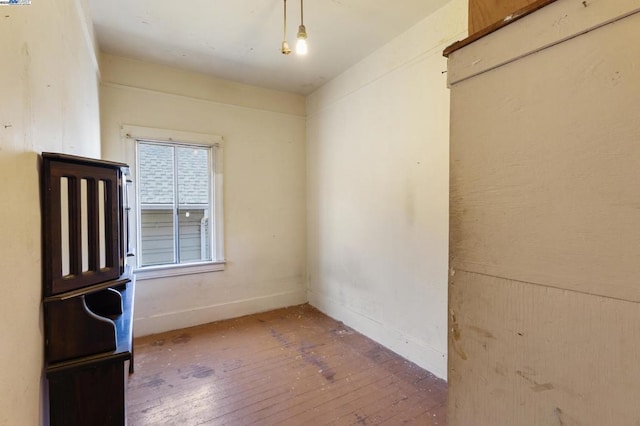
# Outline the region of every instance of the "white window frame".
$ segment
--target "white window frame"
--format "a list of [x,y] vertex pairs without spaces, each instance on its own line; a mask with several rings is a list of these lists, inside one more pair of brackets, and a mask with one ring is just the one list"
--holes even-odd
[[224,220],[223,197],[223,138],[217,135],[144,127],[124,124],[121,128],[121,137],[127,149],[127,159],[131,169],[131,179],[135,188],[130,193],[130,203],[131,211],[136,213],[130,217],[133,225],[130,230],[130,238],[136,254],[139,241],[139,225],[141,221],[139,216],[137,178],[137,141],[163,142],[189,145],[212,146],[212,163],[213,167],[212,186],[213,193],[212,226],[213,235],[212,250],[213,261],[184,264],[158,265],[142,267],[138,267],[138,259],[135,260],[133,267],[137,280],[149,279],[219,271],[224,270],[226,261],[224,257]]

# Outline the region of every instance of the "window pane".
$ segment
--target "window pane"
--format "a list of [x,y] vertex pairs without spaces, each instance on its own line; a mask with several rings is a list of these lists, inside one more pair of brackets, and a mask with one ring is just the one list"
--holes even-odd
[[210,230],[208,223],[208,210],[210,191],[210,150],[206,148],[194,147],[176,147],[178,184],[179,213],[178,211],[179,237],[178,243],[180,263],[185,263],[212,260],[209,252]]
[[178,177],[178,184],[179,202],[180,206],[205,205],[209,204],[209,154],[209,150],[205,148],[193,147],[177,147]]
[[139,252],[141,266],[145,266],[175,263],[175,257],[174,202],[175,198],[174,159],[174,146],[139,143],[138,148],[139,163],[138,178],[139,185],[141,221],[140,228],[140,238],[141,246]]
[[140,225],[141,239],[140,262],[142,266],[169,264],[174,264],[174,231],[173,210],[169,209],[143,209],[141,212],[141,227]]
[[179,226],[179,239],[180,263],[186,263],[210,260],[208,252],[208,233],[207,219],[203,209],[180,209],[178,218]]
[[172,146],[160,145],[140,143],[138,152],[139,158],[139,167],[138,176],[140,187],[140,202],[142,206],[149,205],[165,205],[172,208],[174,201],[174,155]]

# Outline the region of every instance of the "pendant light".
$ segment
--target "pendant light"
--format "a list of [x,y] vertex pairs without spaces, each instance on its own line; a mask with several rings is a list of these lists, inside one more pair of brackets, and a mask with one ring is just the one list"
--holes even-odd
[[301,15],[301,23],[298,30],[297,36],[296,53],[299,55],[306,55],[308,51],[307,40],[307,34],[303,19],[304,19],[303,12],[303,0],[301,0],[301,9],[300,7]]

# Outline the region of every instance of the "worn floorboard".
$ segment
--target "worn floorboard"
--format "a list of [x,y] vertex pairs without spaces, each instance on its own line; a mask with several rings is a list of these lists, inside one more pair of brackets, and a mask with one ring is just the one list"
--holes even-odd
[[128,378],[127,395],[128,425],[133,426],[160,425],[196,426],[201,425],[397,425],[404,424],[425,425],[446,425],[446,383],[387,349],[307,305],[293,307],[136,339],[135,373]]

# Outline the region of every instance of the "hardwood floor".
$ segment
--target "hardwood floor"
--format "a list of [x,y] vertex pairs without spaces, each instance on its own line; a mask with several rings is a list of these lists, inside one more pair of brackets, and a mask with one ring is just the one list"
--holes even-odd
[[130,426],[157,425],[307,425],[445,425],[447,383],[306,304],[269,312],[136,339],[135,346],[135,373],[128,378],[127,397],[128,422]]

